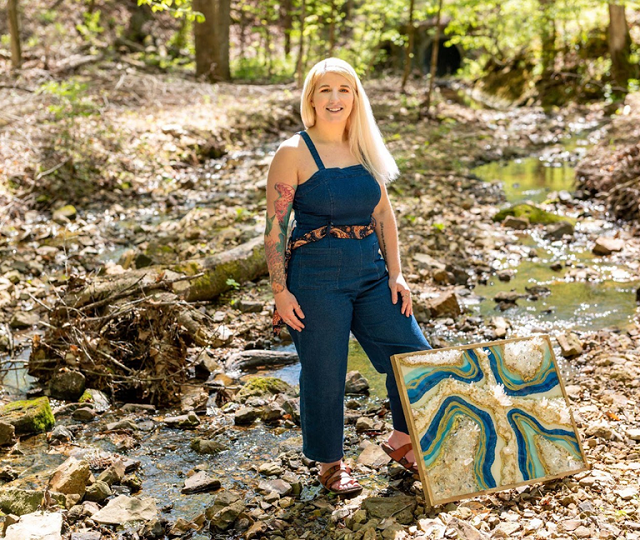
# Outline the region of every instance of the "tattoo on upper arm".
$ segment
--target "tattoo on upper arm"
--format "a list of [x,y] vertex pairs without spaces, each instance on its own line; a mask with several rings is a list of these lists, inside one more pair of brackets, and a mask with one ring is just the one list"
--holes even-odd
[[[277,198],[274,202],[274,214],[270,216],[267,210],[267,215],[265,231],[265,247],[267,262],[270,273],[271,282],[274,293],[282,292],[286,286],[286,278],[284,266],[284,261],[287,239],[287,231],[295,193],[296,187],[283,183],[276,183],[274,187],[278,194]],[[277,240],[273,238],[271,234],[274,227],[274,221],[276,221],[279,228]]]

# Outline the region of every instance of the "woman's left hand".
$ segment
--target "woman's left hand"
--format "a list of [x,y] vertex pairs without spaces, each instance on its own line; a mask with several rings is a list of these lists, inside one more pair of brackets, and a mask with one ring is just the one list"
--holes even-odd
[[389,276],[389,286],[391,290],[392,303],[396,304],[398,300],[398,296],[400,296],[402,302],[401,309],[401,313],[408,317],[413,314],[411,294],[406,282],[401,273],[397,276]]

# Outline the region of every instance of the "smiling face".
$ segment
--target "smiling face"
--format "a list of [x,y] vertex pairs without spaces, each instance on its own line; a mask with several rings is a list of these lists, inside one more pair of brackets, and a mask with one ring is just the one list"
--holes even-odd
[[352,112],[355,98],[354,93],[354,89],[347,79],[338,73],[328,72],[322,75],[318,80],[311,98],[311,103],[315,110],[317,121],[338,122],[346,122]]

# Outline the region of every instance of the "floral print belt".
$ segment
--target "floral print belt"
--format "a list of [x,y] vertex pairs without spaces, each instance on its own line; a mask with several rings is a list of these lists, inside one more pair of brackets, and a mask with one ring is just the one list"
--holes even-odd
[[[293,250],[298,248],[306,244],[320,240],[328,234],[336,238],[349,239],[362,239],[375,232],[376,221],[372,215],[371,222],[367,225],[352,225],[338,226],[330,224],[313,230],[306,233],[293,242],[293,234],[290,236],[285,253],[284,268],[286,274]],[[273,322],[272,320],[274,336],[278,336],[281,330],[286,325],[274,305]]]

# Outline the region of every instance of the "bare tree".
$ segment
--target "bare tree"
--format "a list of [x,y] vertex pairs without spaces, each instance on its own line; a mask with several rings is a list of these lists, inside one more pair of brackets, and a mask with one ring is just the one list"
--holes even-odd
[[298,54],[296,64],[296,78],[298,88],[302,87],[303,81],[303,76],[304,64],[303,60],[304,54],[304,35],[306,12],[306,0],[301,0],[300,27],[300,36],[299,41]]
[[284,48],[285,56],[288,58],[291,52],[291,33],[293,25],[293,17],[292,13],[293,9],[293,5],[292,0],[283,0],[280,4],[280,14],[284,35]]
[[623,94],[627,92],[629,79],[632,75],[632,66],[629,59],[631,50],[629,30],[626,18],[624,3],[609,3],[608,7],[610,19],[608,33],[608,45],[612,63],[611,68],[611,78],[614,85],[614,94]]
[[429,88],[425,100],[422,105],[424,111],[424,115],[428,116],[430,108],[437,70],[438,57],[440,40],[441,18],[443,4],[443,0],[439,0],[438,11],[437,10],[434,42],[432,42],[432,53],[430,71]]
[[18,0],[8,0],[8,13],[10,33],[11,53],[12,69],[20,69],[22,65],[22,57],[20,35],[18,9]]

